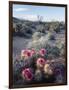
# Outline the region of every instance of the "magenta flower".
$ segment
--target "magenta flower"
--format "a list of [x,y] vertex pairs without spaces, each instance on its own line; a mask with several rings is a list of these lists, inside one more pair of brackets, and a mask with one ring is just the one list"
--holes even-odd
[[31,57],[31,50],[27,50],[26,55],[27,57]]
[[21,50],[21,55],[24,56],[26,54],[27,50]]
[[21,52],[21,56],[25,57],[26,58],[31,57],[31,50],[22,50]]
[[46,50],[44,48],[40,50],[39,53],[42,57],[43,56],[46,54]]
[[34,55],[35,54],[35,50],[33,48],[31,51],[31,55]]
[[23,70],[22,73],[23,78],[29,81],[32,80],[33,76],[32,71],[28,68],[27,68]]
[[39,67],[43,67],[44,66],[46,61],[45,60],[44,58],[38,58],[37,61],[37,66]]

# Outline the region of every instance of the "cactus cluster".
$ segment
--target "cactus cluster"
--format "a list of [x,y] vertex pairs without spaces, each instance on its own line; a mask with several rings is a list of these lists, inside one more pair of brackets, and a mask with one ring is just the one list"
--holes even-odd
[[[47,59],[47,55],[45,54],[47,54],[47,50],[45,48],[39,49],[41,50],[36,50],[32,48],[33,49],[29,49],[21,50],[21,52],[20,59],[16,58],[16,59],[13,65],[14,65],[14,70],[13,68],[14,72],[14,80],[15,84],[24,84],[31,83],[44,82],[49,83],[47,82],[52,82],[52,83],[56,81],[58,82],[57,80],[59,79],[56,79],[60,77],[61,78],[60,76],[62,76],[61,71],[61,69],[59,65],[59,69],[54,68],[52,64],[51,66],[50,60]],[[56,75],[56,73],[60,73],[59,77],[58,75]],[[62,81],[58,81],[60,82]]]

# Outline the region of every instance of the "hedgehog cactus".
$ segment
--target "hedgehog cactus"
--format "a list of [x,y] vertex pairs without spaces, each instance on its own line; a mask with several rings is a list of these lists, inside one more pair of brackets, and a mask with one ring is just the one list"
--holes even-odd
[[40,69],[36,69],[35,74],[35,80],[37,81],[41,81],[42,79],[42,71]]
[[61,75],[59,77],[59,72],[60,74],[64,72],[61,71],[63,71],[63,67],[61,65],[57,66],[59,65],[56,66],[55,64],[55,67],[53,63],[53,65],[49,65],[52,63],[48,63],[51,61],[49,59],[48,61],[46,57],[47,51],[45,48],[39,49],[41,50],[36,50],[33,48],[31,49],[26,49],[21,51],[21,57],[19,61],[17,56],[16,59],[16,60],[14,64],[14,72],[15,72],[17,73],[13,73],[17,75],[17,77],[21,75],[21,76],[24,81],[24,83],[27,82],[37,82],[41,81],[45,79],[46,80],[50,79],[51,76],[55,75],[56,81],[58,82],[62,82],[57,80],[59,79],[57,78],[62,78],[60,77]]
[[44,58],[38,58],[36,64],[37,68],[43,68],[45,64],[45,62],[46,62]]
[[45,64],[44,69],[44,73],[48,75],[52,75],[53,73],[53,71],[50,65],[49,64]]
[[31,81],[33,78],[33,74],[31,69],[29,68],[24,68],[26,69],[22,70],[22,75],[23,79],[25,79],[27,81]]

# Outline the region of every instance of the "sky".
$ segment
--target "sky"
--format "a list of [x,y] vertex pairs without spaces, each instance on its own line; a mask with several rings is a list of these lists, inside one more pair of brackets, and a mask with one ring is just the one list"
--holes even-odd
[[43,21],[64,21],[65,23],[65,8],[63,7],[59,7],[45,6],[39,6],[29,5],[25,5],[13,4],[13,17],[17,17],[18,18],[27,20],[36,21],[38,20],[37,16],[39,16],[43,17],[42,20]]

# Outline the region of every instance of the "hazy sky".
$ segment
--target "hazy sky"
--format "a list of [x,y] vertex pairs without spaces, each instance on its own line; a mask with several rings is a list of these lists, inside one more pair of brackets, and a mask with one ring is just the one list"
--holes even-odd
[[38,14],[39,15],[43,17],[43,21],[54,21],[52,20],[57,21],[65,21],[65,8],[63,7],[59,7],[45,6],[40,6],[28,5],[24,5],[14,4],[13,7],[13,17],[17,17],[17,18],[29,20],[36,21],[37,19]]

